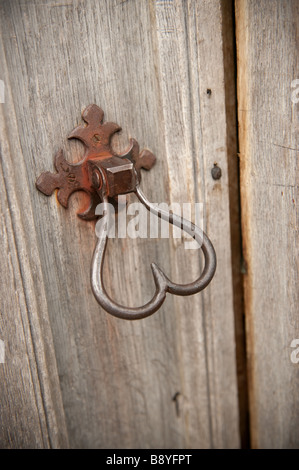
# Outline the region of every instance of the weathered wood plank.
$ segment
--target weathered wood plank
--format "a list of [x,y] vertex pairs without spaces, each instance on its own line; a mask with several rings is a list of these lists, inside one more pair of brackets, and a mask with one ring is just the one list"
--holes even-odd
[[[114,1],[24,2],[1,2],[1,27],[8,72],[5,79],[10,85],[16,121],[9,121],[9,108],[3,107],[10,135],[14,127],[19,136],[21,151],[11,144],[11,167],[16,169],[20,160],[24,169],[18,176],[19,194],[16,202],[21,213],[30,207],[34,223],[34,235],[28,230],[24,241],[30,260],[30,246],[37,245],[42,271],[36,289],[44,289],[53,338],[69,438],[71,447],[235,447],[239,445],[231,266],[227,158],[227,139],[221,13],[221,1]],[[162,309],[151,318],[131,323],[111,317],[99,308],[91,292],[89,274],[95,235],[93,225],[77,219],[75,208],[83,196],[74,196],[68,211],[58,206],[54,198],[48,199],[35,190],[35,179],[44,169],[53,169],[53,154],[62,146],[70,159],[79,160],[81,147],[66,143],[65,137],[80,119],[79,111],[94,101],[104,109],[106,119],[118,122],[123,128],[123,135],[116,139],[116,146],[124,148],[129,134],[157,154],[157,166],[143,177],[142,186],[149,198],[156,202],[204,202],[205,224],[218,253],[218,270],[212,285],[202,294],[187,298],[168,297]],[[106,288],[115,299],[129,305],[139,305],[150,298],[154,289],[149,262],[156,261],[174,281],[188,282],[198,274],[200,266],[199,253],[184,250],[184,240],[109,240],[105,270]],[[216,183],[209,172],[216,161],[222,169],[223,177]],[[24,189],[30,196],[30,202],[21,197]],[[209,87],[213,95],[206,94]]]
[[[0,113],[0,133],[1,139],[0,152],[1,170],[0,174],[1,196],[1,235],[0,240],[1,264],[1,283],[0,338],[5,344],[5,362],[0,365],[0,448],[57,448],[68,447],[68,440],[50,324],[48,320],[47,308],[40,264],[31,209],[30,194],[26,185],[18,186],[19,176],[25,173],[24,161],[16,165],[12,164],[12,146],[17,155],[21,153],[11,98],[9,84],[5,70],[5,62],[1,56],[3,78],[5,78],[5,94],[6,104],[1,104]],[[7,122],[3,115],[9,108],[10,132],[8,136],[6,126]],[[19,204],[20,197],[26,209]],[[30,232],[30,237],[25,236]]]
[[241,176],[242,216],[244,251],[247,272],[245,276],[245,292],[247,333],[252,445],[261,448],[293,448],[299,445],[299,403],[298,399],[299,367],[291,362],[291,343],[294,338],[299,338],[298,283],[298,192],[299,183],[298,162],[298,127],[299,111],[298,104],[292,102],[292,80],[299,78],[298,55],[299,5],[297,1],[288,0],[246,1],[236,1],[237,42],[238,54],[238,104]]

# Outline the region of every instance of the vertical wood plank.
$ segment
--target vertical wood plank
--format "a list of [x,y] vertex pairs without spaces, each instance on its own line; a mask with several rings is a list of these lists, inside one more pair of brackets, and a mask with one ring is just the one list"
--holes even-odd
[[[1,194],[1,264],[1,283],[0,338],[5,344],[4,364],[0,364],[0,448],[68,448],[68,439],[50,323],[49,322],[44,287],[40,280],[42,276],[32,215],[29,190],[25,185],[18,186],[19,177],[25,169],[21,160],[14,168],[12,164],[10,140],[19,155],[21,153],[13,107],[9,108],[11,102],[9,82],[5,80],[5,93],[6,105],[2,104],[0,110],[0,134],[1,138],[0,151],[1,170],[0,174]],[[9,116],[11,128],[8,136],[3,110],[5,106],[10,110]],[[23,213],[18,201],[18,193],[21,188],[23,204],[27,207]],[[1,55],[2,72],[5,68],[5,62]]]
[[[42,274],[36,281],[37,288],[45,291],[46,311],[51,327],[69,439],[71,447],[139,448],[238,447],[239,443],[232,291],[225,99],[221,1],[189,1],[67,1],[23,2],[1,2],[2,49],[7,66],[5,79],[11,89],[11,101],[3,107],[11,150],[11,167],[15,175],[20,161],[22,169],[15,186],[16,202],[20,212],[28,211],[32,214],[34,234],[29,229],[23,239],[30,260],[30,246],[37,246]],[[203,202],[206,227],[218,254],[217,274],[211,286],[202,294],[186,298],[168,296],[163,308],[152,317],[132,323],[113,318],[100,309],[91,292],[89,274],[91,257],[95,240],[94,225],[77,219],[76,210],[84,195],[73,196],[68,212],[58,206],[54,197],[48,199],[35,190],[35,178],[44,170],[53,168],[53,155],[62,146],[70,160],[79,161],[82,147],[66,142],[67,133],[80,121],[80,111],[93,101],[105,110],[105,118],[122,124],[123,133],[115,142],[116,149],[124,148],[130,135],[157,154],[157,166],[143,177],[142,186],[149,198],[156,202]],[[151,296],[154,288],[149,263],[155,260],[175,282],[189,282],[197,276],[201,267],[200,253],[184,249],[184,240],[123,240],[109,240],[104,277],[108,292],[118,301],[130,305],[145,303]],[[216,183],[211,176],[211,169],[216,161],[222,169],[222,179]],[[15,114],[15,121],[8,120],[12,108]],[[15,144],[15,135],[19,135],[20,147]],[[8,183],[12,178],[5,169]]]
[[236,1],[237,42],[238,56],[238,108],[240,147],[242,215],[244,254],[246,263],[245,288],[246,322],[247,330],[252,446],[260,448],[298,448],[299,403],[298,398],[299,374],[298,364],[291,363],[292,340],[299,337],[298,294],[298,125],[299,111],[298,104],[292,102],[292,80],[299,78],[298,55],[299,5],[297,1],[262,1]]

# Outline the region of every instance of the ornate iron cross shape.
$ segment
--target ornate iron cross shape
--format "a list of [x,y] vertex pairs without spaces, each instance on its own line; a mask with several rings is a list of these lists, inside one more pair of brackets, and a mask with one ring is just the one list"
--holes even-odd
[[92,220],[96,218],[95,209],[101,201],[99,190],[93,182],[93,173],[95,166],[101,167],[105,176],[107,189],[109,198],[113,200],[119,195],[134,191],[137,183],[135,169],[140,179],[140,168],[150,170],[156,161],[155,156],[148,150],[139,151],[139,145],[135,139],[130,138],[130,146],[124,154],[119,155],[114,152],[111,146],[111,140],[113,135],[121,130],[120,126],[112,122],[103,123],[104,111],[93,103],[83,111],[82,116],[85,124],[77,127],[69,134],[68,139],[79,139],[85,146],[84,158],[76,164],[68,163],[63,154],[63,150],[59,150],[55,156],[54,163],[57,173],[47,172],[42,173],[36,182],[37,188],[44,194],[48,196],[52,195],[55,189],[58,189],[57,196],[59,203],[67,209],[69,197],[73,192],[83,190],[88,194],[90,199],[88,207],[77,215],[85,220]]

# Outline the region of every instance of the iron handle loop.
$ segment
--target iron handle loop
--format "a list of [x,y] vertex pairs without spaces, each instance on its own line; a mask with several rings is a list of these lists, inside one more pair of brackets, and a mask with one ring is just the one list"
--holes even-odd
[[102,220],[101,229],[97,232],[98,240],[94,252],[91,270],[91,284],[94,295],[98,303],[109,313],[115,317],[130,320],[135,320],[145,318],[156,312],[162,305],[166,297],[167,292],[176,295],[185,296],[197,293],[204,289],[210,282],[214,275],[216,268],[216,254],[213,246],[206,234],[200,228],[181,217],[156,207],[152,203],[151,204],[137,185],[135,193],[142,204],[157,216],[184,230],[195,239],[201,239],[201,248],[203,252],[205,260],[205,265],[201,276],[193,282],[185,285],[173,283],[162,271],[155,263],[151,264],[156,290],[152,299],[144,305],[139,307],[126,307],[114,302],[106,292],[103,281],[103,267],[111,216],[107,196],[102,194],[104,205],[104,216],[105,220]]

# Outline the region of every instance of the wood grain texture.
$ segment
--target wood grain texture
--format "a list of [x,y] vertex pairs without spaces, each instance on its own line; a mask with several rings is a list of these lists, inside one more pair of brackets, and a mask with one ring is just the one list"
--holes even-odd
[[245,276],[245,295],[249,377],[252,445],[259,448],[298,448],[299,404],[298,396],[299,376],[299,366],[291,362],[291,343],[294,338],[299,338],[298,283],[298,189],[299,181],[298,158],[298,127],[299,111],[298,104],[292,102],[292,81],[299,77],[298,58],[299,5],[297,1],[262,1],[236,1],[237,44],[238,52],[238,108],[239,122],[243,237],[247,272]]
[[[239,440],[232,288],[227,157],[227,139],[223,55],[221,1],[81,1],[14,1],[1,3],[1,20],[2,48],[7,70],[3,79],[11,91],[11,99],[2,106],[11,148],[10,163],[14,176],[4,171],[8,189],[17,193],[16,204],[20,213],[31,213],[23,235],[24,256],[31,264],[32,246],[38,251],[39,266],[34,284],[38,314],[49,321],[55,350],[58,373],[54,378],[60,385],[70,447],[143,448],[239,447]],[[59,206],[54,197],[46,198],[35,189],[35,179],[43,170],[52,170],[54,153],[62,146],[70,160],[77,161],[83,153],[80,144],[66,143],[66,136],[80,120],[80,113],[89,103],[97,103],[105,112],[105,118],[121,124],[124,133],[114,140],[117,149],[126,147],[128,136],[135,137],[142,147],[149,147],[157,156],[157,166],[143,176],[142,187],[152,202],[204,202],[206,229],[214,244],[218,255],[217,273],[211,285],[204,293],[184,298],[168,296],[163,308],[152,317],[131,323],[111,317],[100,308],[92,295],[89,276],[92,253],[95,240],[94,225],[77,219],[76,210],[84,195],[73,196],[68,212]],[[184,249],[184,240],[121,239],[109,241],[105,266],[105,285],[114,299],[131,306],[143,303],[151,298],[154,288],[149,263],[155,260],[175,282],[189,282],[198,275],[201,265],[200,253]],[[216,161],[222,169],[222,178],[216,183],[211,176],[211,169]]]
[[[4,104],[0,107],[0,128],[1,142],[0,149],[1,171],[0,175],[1,193],[1,298],[0,337],[5,345],[5,363],[0,365],[0,448],[68,448],[68,439],[50,324],[48,323],[47,307],[40,263],[30,201],[30,193],[26,184],[19,185],[19,175],[25,174],[25,166],[22,160],[15,164],[11,155],[21,155],[21,150],[14,111],[11,105],[9,114],[10,130],[6,127],[7,121],[4,117]],[[8,108],[12,103],[9,84],[6,78],[5,98]],[[5,64],[1,54],[1,63]],[[2,67],[2,73],[7,71]]]

